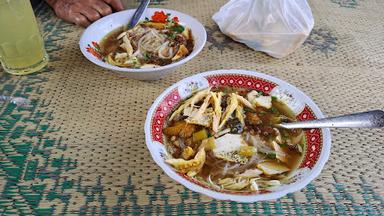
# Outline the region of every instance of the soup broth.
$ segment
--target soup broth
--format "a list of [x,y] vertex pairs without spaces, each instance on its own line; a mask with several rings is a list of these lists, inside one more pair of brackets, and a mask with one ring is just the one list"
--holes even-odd
[[116,38],[123,32],[123,28],[121,27],[119,27],[108,34],[104,37],[100,43],[100,46],[102,54],[105,56],[109,55],[111,53],[118,51],[124,51],[119,49],[120,41]]
[[191,54],[194,48],[194,41],[191,29],[186,26],[181,25],[175,17],[171,18],[169,14],[160,14],[163,18],[167,17],[167,19],[162,20],[153,16],[151,21],[148,19],[137,24],[133,29],[125,30],[121,27],[113,31],[103,38],[100,44],[100,48],[105,61],[110,64],[120,67],[133,68],[153,68],[167,65],[180,60]]
[[296,121],[296,117],[286,104],[275,97],[269,96],[259,92],[244,89],[222,88],[209,88],[196,93],[182,102],[172,113],[168,120],[167,126],[164,130],[166,147],[171,157],[165,161],[177,171],[205,182],[215,188],[219,189],[239,191],[257,191],[276,187],[288,180],[299,165],[302,160],[305,149],[305,137],[302,130],[288,130],[275,127],[277,123]]

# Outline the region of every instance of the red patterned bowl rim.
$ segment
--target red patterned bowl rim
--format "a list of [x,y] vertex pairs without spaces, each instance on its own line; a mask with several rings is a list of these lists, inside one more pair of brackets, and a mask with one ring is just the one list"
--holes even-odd
[[[307,150],[303,160],[299,167],[305,169],[309,169],[307,175],[303,178],[281,190],[277,191],[245,192],[235,192],[212,188],[206,184],[188,176],[175,172],[169,165],[165,164],[163,156],[164,152],[162,129],[166,122],[167,117],[173,109],[188,93],[179,91],[187,89],[191,86],[202,88],[210,86],[224,86],[239,87],[257,90],[269,94],[273,91],[279,88],[283,88],[293,94],[295,99],[303,102],[302,106],[297,114],[298,120],[309,120],[325,117],[315,103],[306,95],[300,90],[286,82],[271,76],[254,71],[238,70],[218,70],[198,74],[182,80],[171,86],[160,95],[154,103],[148,112],[145,126],[146,142],[148,148],[155,162],[172,178],[193,191],[199,192],[217,199],[222,199],[243,202],[252,202],[262,200],[276,199],[290,192],[297,191],[304,187],[319,174],[329,156],[331,141],[331,137],[329,129],[313,129],[305,131],[307,142]],[[203,86],[198,86],[200,81]]]

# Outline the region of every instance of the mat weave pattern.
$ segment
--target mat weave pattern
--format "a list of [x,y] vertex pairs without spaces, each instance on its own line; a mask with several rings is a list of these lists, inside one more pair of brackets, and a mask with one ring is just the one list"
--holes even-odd
[[36,11],[42,27],[47,50],[51,60],[47,68],[36,74],[20,77],[8,75],[0,70],[0,94],[28,97],[32,102],[28,108],[18,108],[11,104],[0,104],[0,215],[49,215],[80,214],[115,215],[138,214],[194,215],[211,214],[311,215],[384,215],[384,130],[374,129],[342,129],[332,130],[332,149],[330,157],[320,176],[304,189],[274,201],[246,204],[224,201],[218,201],[191,191],[167,177],[151,158],[145,144],[143,128],[147,110],[158,95],[169,86],[180,79],[208,70],[236,68],[260,71],[285,80],[296,86],[312,97],[327,116],[373,109],[384,109],[384,0],[309,0],[315,19],[315,26],[310,36],[301,48],[284,59],[275,59],[253,50],[222,35],[210,17],[227,1],[223,0],[154,0],[151,6],[174,9],[194,16],[204,24],[208,33],[208,41],[202,53],[170,75],[159,81],[144,82],[127,79],[91,64],[81,54],[77,44],[83,29],[58,20],[46,5],[41,5]]

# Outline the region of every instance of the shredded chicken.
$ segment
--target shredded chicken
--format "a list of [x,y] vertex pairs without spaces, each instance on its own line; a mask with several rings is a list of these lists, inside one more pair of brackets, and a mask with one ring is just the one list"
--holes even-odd
[[243,107],[241,106],[237,106],[236,109],[236,118],[238,118],[243,127],[244,125],[245,127],[244,115],[243,111]]
[[248,100],[243,97],[239,95],[236,95],[238,101],[246,107],[250,108],[250,109],[254,110],[255,108]]
[[200,125],[208,127],[210,125],[213,112],[207,112],[207,108],[209,104],[209,101],[211,97],[209,94],[205,99],[203,103],[200,107],[199,109],[194,109],[191,114],[185,121],[189,123],[194,124]]
[[221,102],[222,96],[221,92],[219,93],[217,93],[211,92],[211,96],[213,101],[213,105],[215,114],[213,117],[212,126],[212,130],[216,133],[217,133],[219,129],[219,125],[221,117],[222,112],[221,107]]
[[238,101],[236,95],[237,94],[232,93],[229,98],[229,105],[227,105],[227,106],[222,117],[221,124],[220,122],[219,129],[221,129],[223,127],[228,120],[232,114],[236,109],[238,105]]

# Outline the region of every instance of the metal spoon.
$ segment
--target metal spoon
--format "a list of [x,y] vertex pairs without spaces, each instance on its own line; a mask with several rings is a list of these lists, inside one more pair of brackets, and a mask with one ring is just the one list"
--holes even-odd
[[274,126],[287,129],[302,128],[377,128],[384,127],[384,111],[380,110],[374,110],[370,111],[345,115],[314,120],[285,123],[277,124]]
[[125,28],[130,29],[136,26],[136,25],[139,21],[143,13],[144,13],[150,2],[150,0],[142,0],[139,6],[136,10],[127,27]]
[[21,107],[27,107],[29,103],[29,100],[26,98],[20,97],[16,97],[0,95],[0,105],[2,101],[3,102],[9,102]]

